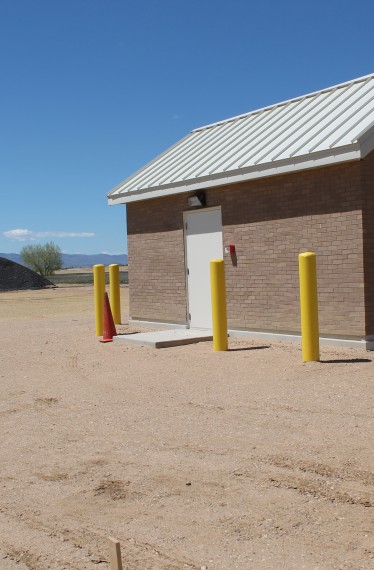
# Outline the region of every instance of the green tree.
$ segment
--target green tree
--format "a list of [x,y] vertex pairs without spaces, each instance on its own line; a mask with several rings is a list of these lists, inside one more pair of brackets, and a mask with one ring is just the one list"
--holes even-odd
[[31,245],[23,247],[20,253],[24,263],[29,267],[42,276],[48,276],[53,274],[54,272],[62,267],[62,259],[61,250],[59,246],[52,242],[49,242],[44,245]]

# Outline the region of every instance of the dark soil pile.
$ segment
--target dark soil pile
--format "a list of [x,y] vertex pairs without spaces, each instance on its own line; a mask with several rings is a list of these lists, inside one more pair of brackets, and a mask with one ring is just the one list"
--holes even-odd
[[53,286],[53,283],[26,267],[2,257],[0,257],[0,291],[35,289],[41,289],[47,287]]

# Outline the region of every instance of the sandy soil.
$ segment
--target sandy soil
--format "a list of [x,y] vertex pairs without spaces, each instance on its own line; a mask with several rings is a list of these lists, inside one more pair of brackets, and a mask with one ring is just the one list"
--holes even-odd
[[[0,570],[108,569],[108,535],[120,539],[124,568],[148,570],[207,569],[211,570],[252,569],[374,569],[374,487],[373,353],[323,349],[321,363],[302,364],[300,347],[284,344],[269,344],[231,340],[228,353],[213,353],[211,343],[159,350],[116,343],[100,344],[94,334],[91,287],[0,294],[0,425],[1,429],[0,508]],[[127,288],[122,288],[123,308],[127,308]]]

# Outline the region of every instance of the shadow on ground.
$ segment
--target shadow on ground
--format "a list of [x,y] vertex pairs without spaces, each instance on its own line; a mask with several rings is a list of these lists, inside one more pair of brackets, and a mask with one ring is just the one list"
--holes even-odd
[[363,358],[354,358],[350,359],[338,359],[320,360],[321,365],[322,364],[337,363],[348,363],[346,364],[353,363],[365,363],[372,362],[372,360],[371,359]]
[[231,348],[228,349],[229,352],[242,351],[248,351],[257,350],[266,349],[270,348],[270,345],[265,345],[263,346],[249,347]]

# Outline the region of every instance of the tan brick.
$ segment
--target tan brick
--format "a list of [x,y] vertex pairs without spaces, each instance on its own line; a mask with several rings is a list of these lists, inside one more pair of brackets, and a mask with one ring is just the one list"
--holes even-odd
[[[309,250],[317,254],[320,319],[321,334],[360,336],[374,334],[374,152],[362,161],[349,163],[206,190],[207,206],[222,206],[223,243],[234,243],[237,251],[237,266],[233,265],[229,255],[225,254],[229,327],[285,331],[300,331],[299,306],[298,253]],[[183,229],[183,211],[188,210],[186,194],[128,204],[128,230],[130,297],[130,314],[134,318],[186,323],[186,296]]]

